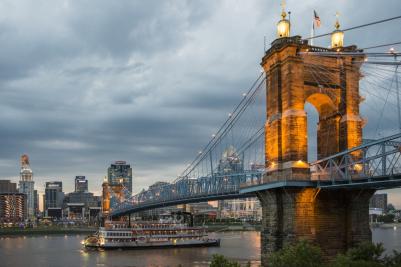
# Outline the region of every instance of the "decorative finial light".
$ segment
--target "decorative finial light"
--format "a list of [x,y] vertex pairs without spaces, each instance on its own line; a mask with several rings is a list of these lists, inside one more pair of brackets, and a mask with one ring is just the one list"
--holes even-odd
[[282,0],[281,4],[282,10],[281,17],[283,18],[278,22],[277,27],[277,34],[279,38],[288,37],[290,36],[290,21],[286,19],[287,14],[285,10],[285,0]]
[[338,11],[337,13],[336,11],[336,17],[335,30],[332,32],[331,37],[331,48],[339,48],[343,47],[344,37],[344,32],[340,30],[339,15]]

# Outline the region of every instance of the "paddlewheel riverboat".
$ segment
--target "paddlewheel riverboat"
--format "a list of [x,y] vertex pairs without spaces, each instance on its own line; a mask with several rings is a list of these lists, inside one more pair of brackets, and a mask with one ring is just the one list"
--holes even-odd
[[86,247],[102,248],[106,249],[121,248],[141,248],[164,247],[182,247],[205,246],[220,246],[220,239],[209,238],[205,227],[191,227],[185,224],[178,223],[148,222],[133,222],[130,227],[126,222],[106,222],[104,227],[100,227],[98,231],[93,235],[87,237],[82,243]]

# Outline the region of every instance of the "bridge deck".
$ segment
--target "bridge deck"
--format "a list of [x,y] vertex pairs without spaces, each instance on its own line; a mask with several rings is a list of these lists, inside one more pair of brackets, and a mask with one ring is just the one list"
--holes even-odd
[[378,190],[401,187],[401,133],[377,140],[368,142],[362,145],[317,161],[310,164],[310,176],[305,178],[310,180],[287,180],[285,176],[276,181],[266,181],[266,174],[272,171],[267,168],[245,169],[239,167],[237,171],[216,173],[207,176],[193,177],[183,177],[172,183],[163,183],[157,186],[153,186],[147,190],[140,193],[115,206],[111,212],[111,216],[119,216],[144,210],[189,203],[193,203],[223,199],[233,199],[254,196],[256,192],[278,188],[309,188],[332,189],[373,189]]
[[245,194],[260,191],[278,188],[304,188],[308,187],[310,188],[333,189],[338,189],[342,188],[346,189],[357,188],[370,189],[381,190],[393,188],[401,187],[401,175],[396,175],[392,176],[388,176],[376,177],[374,179],[370,178],[344,181],[345,180],[323,181],[296,181],[292,180],[272,182],[270,183],[265,183],[244,187],[239,190],[240,194]]

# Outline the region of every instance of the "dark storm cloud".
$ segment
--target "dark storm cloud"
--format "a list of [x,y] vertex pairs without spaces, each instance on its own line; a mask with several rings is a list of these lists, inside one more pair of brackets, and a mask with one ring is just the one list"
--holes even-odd
[[[279,1],[178,1],[88,1],[33,1],[13,0],[0,3],[0,129],[0,178],[17,177],[19,155],[27,152],[30,156],[39,190],[47,179],[63,179],[67,191],[72,189],[74,175],[83,174],[89,177],[91,190],[98,191],[107,167],[113,160],[126,160],[134,166],[134,192],[160,179],[170,180],[176,176],[210,138],[260,73],[260,59],[263,54],[263,35],[269,42],[275,39],[275,26],[280,14]],[[362,7],[359,1],[294,1],[287,3],[292,12],[293,33],[309,35],[313,8],[318,11],[322,21],[321,33],[333,30],[335,11],[340,11],[342,26],[347,27],[395,15],[400,6],[398,0],[388,1],[384,4],[377,1],[365,1]],[[389,41],[398,41],[400,30],[398,22],[388,24],[373,36],[364,31],[346,34],[346,42],[367,46]],[[395,115],[387,112],[383,124],[383,129],[390,125]],[[330,45],[327,37],[315,42],[322,46]],[[372,113],[372,109],[366,108],[365,113]]]

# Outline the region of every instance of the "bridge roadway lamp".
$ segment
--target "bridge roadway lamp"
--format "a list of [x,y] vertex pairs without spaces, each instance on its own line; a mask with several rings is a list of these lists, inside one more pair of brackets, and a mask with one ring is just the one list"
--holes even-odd
[[337,18],[335,26],[336,29],[332,32],[331,37],[331,48],[339,48],[343,47],[344,41],[344,32],[340,30],[340,26],[338,18],[338,13],[336,14]]

